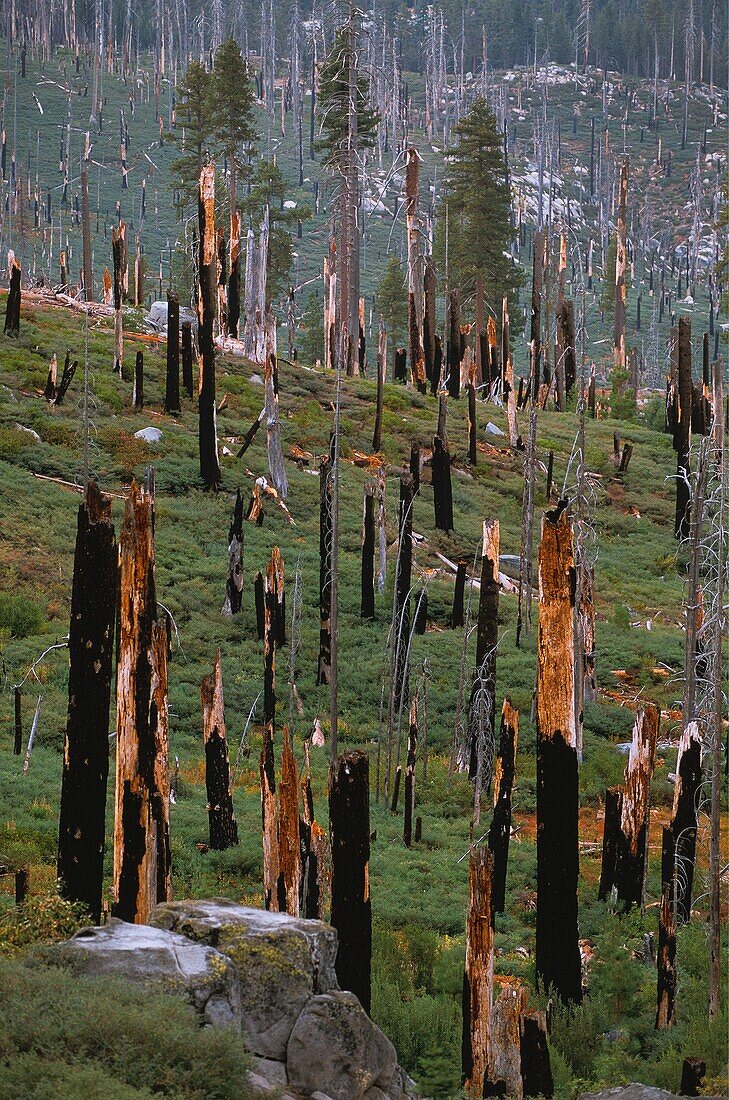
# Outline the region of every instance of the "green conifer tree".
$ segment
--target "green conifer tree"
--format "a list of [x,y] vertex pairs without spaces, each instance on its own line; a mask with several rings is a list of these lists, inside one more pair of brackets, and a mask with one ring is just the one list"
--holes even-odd
[[377,289],[377,307],[395,346],[399,346],[407,333],[408,311],[408,296],[406,279],[401,263],[395,255],[391,255],[385,268]]
[[306,307],[300,321],[299,358],[304,364],[313,364],[324,358],[324,337],[323,308],[321,300],[315,291],[311,291],[308,297]]
[[246,64],[235,39],[230,37],[221,46],[216,56],[210,86],[212,125],[217,151],[227,160],[231,209],[237,204],[237,183],[240,178],[248,178],[250,171],[250,159],[257,136],[253,115],[254,98]]
[[199,62],[192,61],[176,89],[176,121],[175,140],[180,148],[180,156],[171,163],[171,170],[176,177],[179,196],[179,204],[182,209],[195,199],[201,169],[208,159],[212,137],[212,118],[211,77]]
[[[323,161],[328,166],[337,168],[341,150],[347,139],[349,106],[349,69],[350,53],[353,48],[352,37],[346,28],[341,28],[337,33],[332,47],[320,72],[318,91],[318,108],[321,135],[316,147],[323,155]],[[376,130],[379,119],[378,113],[370,106],[368,81],[360,75],[356,80],[357,148],[369,148],[374,145]]]

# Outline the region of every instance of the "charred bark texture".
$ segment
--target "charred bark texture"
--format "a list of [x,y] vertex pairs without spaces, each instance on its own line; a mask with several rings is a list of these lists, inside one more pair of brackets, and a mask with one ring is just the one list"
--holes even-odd
[[10,274],[9,290],[8,294],[4,327],[5,334],[15,337],[19,336],[20,322],[21,292],[21,266],[18,260],[13,256]]
[[404,829],[403,834],[404,843],[407,848],[411,847],[415,800],[416,765],[417,755],[418,723],[417,702],[415,697],[411,703],[409,721],[408,745],[406,762],[405,781]]
[[276,697],[275,668],[275,656],[280,637],[279,621],[283,607],[284,585],[284,564],[278,547],[274,547],[267,565],[263,585],[264,609],[264,667],[263,736],[260,763],[262,810],[264,901],[265,908],[274,911],[285,911],[286,899],[280,872],[279,827],[276,787],[274,746]]
[[319,649],[317,672],[317,684],[329,684],[331,673],[331,651],[332,645],[331,626],[332,574],[332,527],[333,521],[332,502],[333,480],[333,463],[331,454],[322,457],[320,463],[320,520],[319,543],[320,558],[319,591],[320,626]]
[[674,906],[674,853],[675,847],[671,829],[664,827],[662,837],[662,894],[659,915],[659,929],[657,963],[657,1010],[655,1027],[659,1030],[665,1030],[672,1026],[674,1018],[677,977],[676,968],[676,920]]
[[678,329],[678,417],[674,432],[674,448],[677,452],[675,536],[680,539],[688,539],[690,532],[691,492],[690,479],[690,456],[693,391],[691,359],[691,323],[688,317],[680,317]]
[[209,847],[213,850],[221,851],[238,844],[238,829],[233,807],[228,747],[224,713],[224,700],[220,653],[218,648],[212,674],[203,678],[200,689],[203,720],[203,736],[205,752],[207,805],[209,824]]
[[280,872],[286,912],[291,916],[298,917],[300,912],[300,903],[302,868],[298,801],[299,793],[299,778],[297,765],[291,746],[288,729],[284,729],[281,765],[281,778],[279,788],[279,850]]
[[451,627],[455,629],[463,627],[464,623],[464,599],[466,575],[466,571],[468,563],[466,559],[460,558],[457,563],[454,591],[454,596],[451,620]]
[[[68,900],[85,904],[94,922],[99,923],[101,917],[106,798],[109,761],[109,715],[118,574],[118,552],[111,516],[111,498],[102,495],[94,482],[89,482],[84,502],[79,507],[73,578],[69,635],[69,654],[68,715],[65,739],[59,825],[58,872],[61,894]],[[20,690],[16,688],[16,730],[19,723]]]
[[143,351],[139,350],[136,352],[132,402],[134,410],[141,410],[144,405],[144,360]]
[[408,474],[401,476],[400,487],[399,516],[399,537],[394,594],[395,603],[393,619],[395,629],[393,711],[394,715],[398,715],[402,707],[407,705],[409,696],[408,653],[411,620],[410,615],[410,591],[412,580],[412,524],[413,484],[412,477]]
[[177,293],[167,292],[168,310],[167,339],[166,356],[166,384],[164,408],[167,413],[180,413],[180,388],[179,384],[180,366],[180,323],[179,300]]
[[331,922],[337,931],[339,945],[336,963],[336,972],[340,987],[355,994],[368,1013],[371,1007],[371,963],[372,931],[369,877],[370,835],[369,810],[369,765],[367,753],[352,751],[339,755],[330,775],[329,802],[332,859]]
[[222,611],[224,615],[231,616],[240,612],[242,605],[243,571],[243,502],[239,487],[236,493],[233,518],[229,531],[228,564],[228,574],[226,584],[226,596]]
[[478,780],[482,790],[490,783],[490,757],[488,770],[484,772],[483,767],[486,739],[493,742],[495,727],[496,662],[496,650],[498,639],[498,621],[499,587],[498,583],[500,528],[498,520],[484,521],[483,530],[482,563],[477,628],[475,666],[469,706],[468,739],[469,765],[469,778]]
[[375,614],[374,573],[374,561],[376,536],[375,527],[375,483],[370,481],[364,489],[363,531],[361,565],[361,607],[360,614],[363,619],[373,619]]
[[201,358],[199,396],[199,442],[200,474],[206,489],[217,489],[221,480],[221,473],[218,454],[215,365],[215,350],[213,334],[217,295],[217,262],[215,224],[214,165],[208,165],[201,168],[198,206],[200,243],[199,250],[198,325],[198,340]]
[[515,766],[518,737],[519,713],[506,697],[503,702],[499,745],[494,772],[493,815],[488,835],[488,846],[493,855],[492,893],[492,913],[505,911],[507,871],[512,812],[512,795],[515,776]]
[[193,351],[192,326],[190,321],[183,321],[181,327],[181,352],[182,374],[183,386],[188,397],[192,398],[193,394]]
[[493,987],[493,930],[491,918],[491,880],[493,857],[487,847],[471,847],[469,868],[469,904],[466,927],[466,947],[463,992],[462,1070],[466,1090],[477,1096],[483,1096],[489,1068],[489,1032]]
[[444,440],[440,435],[435,435],[433,441],[433,449],[431,463],[431,467],[434,501],[434,515],[435,527],[447,533],[453,530],[453,513],[451,471],[451,462],[449,450]]

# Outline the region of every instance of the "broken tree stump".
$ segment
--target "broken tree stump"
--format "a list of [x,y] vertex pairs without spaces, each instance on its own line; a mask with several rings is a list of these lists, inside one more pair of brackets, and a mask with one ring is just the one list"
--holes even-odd
[[623,800],[623,791],[620,787],[606,788],[605,795],[603,837],[601,864],[601,874],[598,893],[598,900],[605,900],[611,893],[616,883],[617,866],[618,862],[620,826]]
[[522,1017],[527,1000],[527,990],[523,987],[504,986],[492,1007],[489,1031],[489,1047],[488,1068],[481,1097],[509,1097],[513,1100],[523,1100],[521,1056],[521,1039]]
[[674,1015],[677,977],[676,968],[676,920],[675,913],[674,844],[673,837],[670,829],[664,826],[662,836],[662,892],[659,913],[659,926],[657,964],[657,1010],[655,1026],[656,1030],[664,1030],[672,1026]]
[[483,1096],[489,1068],[489,1033],[493,987],[493,929],[491,919],[491,877],[493,858],[487,847],[471,847],[469,865],[469,901],[466,925],[466,942],[463,993],[462,1070],[466,1090],[475,1096]]
[[505,911],[505,901],[509,842],[511,830],[512,806],[512,794],[515,777],[515,764],[518,739],[519,711],[513,707],[509,698],[503,700],[499,746],[494,770],[493,815],[488,835],[488,845],[494,859],[491,895],[493,913]]
[[276,795],[275,761],[274,748],[276,699],[275,656],[280,634],[279,618],[283,604],[284,584],[284,564],[278,547],[274,547],[267,563],[263,585],[264,609],[264,644],[263,733],[260,764],[262,811],[264,907],[272,911],[285,911],[286,899],[280,872],[278,805]]
[[13,254],[10,266],[10,272],[9,289],[6,306],[6,311],[4,327],[4,333],[12,337],[19,336],[20,322],[21,294],[21,265]]
[[13,754],[17,756],[21,755],[22,751],[22,696],[20,686],[14,686],[14,743]]
[[164,620],[158,621],[154,571],[155,556],[153,510],[153,491],[132,481],[121,532],[119,563],[121,600],[117,648],[117,750],[114,843],[114,915],[132,923],[145,923],[153,905],[171,899],[171,858],[169,824],[167,658],[166,626]]
[[142,350],[137,350],[135,358],[135,365],[132,398],[132,405],[135,410],[141,410],[144,405],[144,358]]
[[[109,715],[118,576],[118,550],[111,515],[111,498],[101,494],[95,482],[89,482],[83,503],[79,506],[73,577],[69,637],[68,712],[63,760],[57,868],[61,895],[69,901],[84,903],[96,924],[101,918],[106,799],[109,762]],[[20,692],[16,689],[16,730],[18,725]]]
[[112,227],[112,247],[114,276],[113,281],[113,295],[115,315],[115,346],[114,371],[121,377],[123,368],[123,320],[122,307],[128,275],[128,268],[126,234],[126,224],[120,220],[118,227]]
[[572,525],[566,502],[543,515],[539,561],[539,617],[537,651],[537,886],[536,965],[537,982],[546,993],[551,990],[564,1002],[578,1003],[582,1000],[581,971],[577,919],[578,841],[578,770],[573,676],[574,652],[574,557]]
[[317,669],[317,684],[329,684],[331,675],[332,640],[331,633],[332,570],[333,494],[333,457],[334,441],[333,436],[330,445],[330,454],[322,456],[320,463],[320,507],[319,540],[320,567],[319,572],[319,602],[320,620],[319,649]]
[[299,796],[299,778],[297,765],[291,746],[288,728],[284,728],[279,791],[279,865],[285,906],[283,910],[291,916],[299,917],[302,871],[298,800]]
[[676,538],[684,539],[688,538],[690,531],[691,494],[690,471],[691,422],[692,415],[693,391],[691,357],[691,320],[687,317],[680,317],[678,328],[678,417],[674,432],[674,448],[677,452],[676,505],[674,531]]
[[331,837],[332,878],[331,887],[331,923],[337,931],[339,945],[336,962],[336,972],[340,987],[355,994],[368,1013],[371,1007],[371,961],[372,933],[369,882],[370,831],[369,814],[369,763],[367,754],[360,751],[350,751],[340,755],[330,773],[329,788],[329,806]]
[[209,846],[211,850],[222,851],[238,844],[238,829],[233,807],[228,747],[225,723],[223,686],[220,653],[218,648],[212,674],[205,676],[202,681],[200,690],[203,720],[203,738],[205,751],[207,806],[209,822]]
[[673,811],[670,828],[674,850],[673,857],[673,875],[675,882],[675,911],[677,922],[684,923],[690,921],[692,892],[696,855],[696,842],[698,822],[698,796],[702,781],[702,768],[701,764],[702,740],[699,724],[694,720],[686,724],[679,743],[676,767],[676,779],[674,791]]
[[431,470],[434,500],[434,522],[436,528],[448,533],[454,530],[451,475],[451,463],[450,454],[444,438],[440,435],[435,435],[433,441],[433,447],[431,463]]
[[167,413],[180,414],[180,315],[178,294],[168,290],[167,297],[168,308],[167,319],[166,365],[166,383],[164,408]]
[[413,481],[411,475],[403,474],[400,481],[399,520],[399,536],[394,593],[393,621],[395,630],[393,671],[394,675],[393,698],[393,715],[397,716],[403,706],[407,705],[409,697],[408,658],[411,618],[410,620],[410,592],[412,577],[412,531]]
[[493,755],[492,749],[495,732],[496,660],[498,632],[500,524],[498,520],[490,520],[483,523],[482,564],[477,627],[475,666],[469,704],[468,729],[469,778],[477,781],[478,793],[490,784]]
[[705,1060],[696,1057],[684,1058],[682,1069],[680,1091],[680,1096],[695,1097],[700,1096],[700,1090],[703,1079],[706,1073],[706,1064]]
[[633,729],[631,748],[625,770],[625,784],[621,810],[619,840],[615,881],[618,899],[627,910],[632,905],[642,906],[647,857],[650,799],[650,786],[653,773],[660,720],[660,708],[650,702],[637,711]]

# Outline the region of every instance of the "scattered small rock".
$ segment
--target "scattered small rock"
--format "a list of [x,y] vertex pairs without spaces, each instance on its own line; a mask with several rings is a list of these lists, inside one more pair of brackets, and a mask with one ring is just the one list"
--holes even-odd
[[134,433],[135,437],[151,444],[155,444],[161,441],[163,434],[161,429],[151,426],[139,430]]
[[34,430],[18,423],[14,423],[14,428],[19,431],[26,433],[30,435],[38,442],[42,442],[40,435]]

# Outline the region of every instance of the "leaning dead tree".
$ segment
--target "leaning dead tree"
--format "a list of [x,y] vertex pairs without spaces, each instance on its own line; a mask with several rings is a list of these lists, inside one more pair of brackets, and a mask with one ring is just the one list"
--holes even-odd
[[331,893],[331,922],[337,931],[339,945],[336,962],[336,972],[340,987],[354,993],[368,1013],[371,1007],[371,961],[372,931],[369,880],[370,832],[369,807],[369,765],[367,753],[359,751],[350,751],[340,755],[331,770],[329,781],[329,804],[332,870]]
[[488,846],[493,855],[493,868],[491,892],[492,913],[505,912],[506,888],[509,843],[511,831],[512,802],[519,724],[519,711],[514,708],[509,699],[505,697],[502,709],[499,746],[494,771],[493,798],[493,815],[488,834]]
[[493,937],[491,887],[493,857],[489,849],[481,846],[471,847],[469,865],[469,902],[466,926],[466,946],[463,991],[462,1070],[466,1091],[475,1096],[488,1095],[484,1087],[488,1079],[489,1059],[489,1034],[493,992]]
[[207,805],[209,821],[209,847],[213,850],[224,850],[238,843],[238,828],[233,808],[228,747],[225,724],[223,686],[220,653],[218,648],[212,673],[203,678],[200,689],[203,720],[203,736],[205,752]]
[[213,331],[217,298],[217,260],[215,226],[215,188],[214,165],[203,166],[200,174],[198,208],[199,229],[198,338],[200,355],[199,414],[199,440],[200,474],[206,488],[216,489],[220,485],[221,475],[218,452],[216,406],[215,353]]
[[[72,589],[69,640],[68,716],[65,738],[59,824],[58,873],[61,894],[68,900],[85,904],[95,924],[101,919],[106,798],[109,761],[109,714],[118,574],[118,552],[111,516],[111,498],[101,494],[95,482],[89,482],[83,503],[79,506]],[[16,727],[19,720],[20,693],[16,690]]]
[[167,631],[165,619],[158,620],[154,570],[155,557],[153,507],[153,488],[133,482],[126,503],[120,542],[119,589],[121,593],[117,650],[117,751],[114,841],[114,915],[133,923],[145,923],[153,905],[171,899],[171,859],[169,821],[167,654]]
[[581,964],[578,942],[578,769],[573,677],[574,629],[573,583],[574,561],[572,524],[565,501],[543,515],[539,559],[539,615],[537,649],[537,890],[536,971],[538,984],[546,991],[551,990],[565,1002],[579,1003],[582,999]]
[[[653,704],[647,704],[636,713],[629,755],[625,770],[625,784],[623,789],[606,797],[605,824],[599,897],[601,901],[615,889],[617,899],[627,911],[632,905],[642,906],[644,885],[647,862],[650,792],[660,720],[660,709]],[[608,813],[608,801],[613,810]]]

